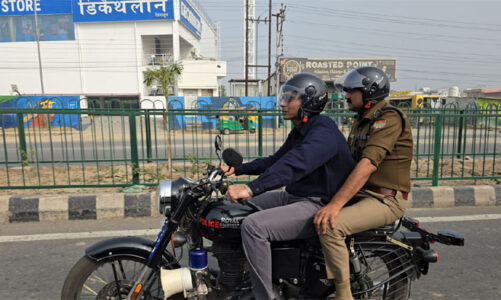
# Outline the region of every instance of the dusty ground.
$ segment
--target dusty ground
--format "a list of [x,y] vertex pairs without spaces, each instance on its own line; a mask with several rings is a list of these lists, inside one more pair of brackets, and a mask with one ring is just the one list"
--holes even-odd
[[[443,159],[439,165],[439,178],[463,177],[482,176],[497,176],[497,177],[501,176],[501,158],[491,159],[493,158],[479,159],[473,159],[469,157],[459,157],[461,158],[447,159]],[[433,160],[424,159],[420,159],[418,163],[419,168],[416,168],[416,160],[413,160],[411,167],[411,178],[427,177],[431,177],[433,170]],[[482,185],[501,184],[501,178],[496,179],[490,179],[472,180],[468,179],[460,180],[439,180],[439,186],[472,185]],[[414,186],[421,185],[431,185],[431,181],[415,180],[412,182]]]
[[[5,168],[0,168],[0,186],[67,185],[83,185],[125,184],[132,181],[132,172],[138,172],[141,182],[154,183],[160,180],[185,176],[196,178],[200,178],[205,167],[204,162],[196,163],[187,162],[186,164],[176,164],[170,173],[166,165],[148,164],[134,170],[130,166],[117,166],[87,167],[83,169],[82,166],[40,167],[32,166],[9,168],[8,173]],[[441,163],[439,176],[445,178],[453,176],[458,177],[481,176],[501,176],[501,159],[494,160],[490,158],[483,160],[478,159],[474,160],[467,158],[457,159],[444,159]],[[123,188],[97,187],[86,187],[84,188],[59,188],[37,189],[0,189],[0,195],[31,194],[85,193],[108,192],[120,192]],[[418,163],[419,168],[416,168],[416,160],[412,161],[411,177],[432,177],[433,160],[420,159]],[[480,180],[440,180],[438,185],[476,185],[501,184],[501,179],[484,179]],[[431,185],[431,181],[415,180],[412,185],[419,186]],[[250,179],[248,176],[241,176],[240,180]],[[147,187],[144,191],[156,189],[154,187]]]

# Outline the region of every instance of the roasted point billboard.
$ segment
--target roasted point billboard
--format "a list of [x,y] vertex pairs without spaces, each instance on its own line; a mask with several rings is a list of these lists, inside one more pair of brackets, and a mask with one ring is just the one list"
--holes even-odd
[[339,77],[348,71],[355,68],[367,66],[372,66],[380,68],[384,70],[391,81],[396,81],[396,59],[392,58],[283,58],[280,63],[281,71],[280,81],[283,82],[295,74],[303,72],[307,72],[315,74],[325,81],[332,81]]

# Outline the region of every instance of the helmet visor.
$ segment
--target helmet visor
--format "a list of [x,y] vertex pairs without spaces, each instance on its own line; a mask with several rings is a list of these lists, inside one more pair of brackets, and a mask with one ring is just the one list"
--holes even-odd
[[281,102],[283,101],[287,103],[297,98],[297,99],[301,99],[302,93],[299,89],[294,86],[290,85],[283,85],[281,88],[278,100]]
[[368,82],[365,82],[368,80],[367,76],[361,74],[355,69],[353,69],[335,80],[334,83],[335,88],[339,91],[351,92],[355,89],[361,89],[365,87]]

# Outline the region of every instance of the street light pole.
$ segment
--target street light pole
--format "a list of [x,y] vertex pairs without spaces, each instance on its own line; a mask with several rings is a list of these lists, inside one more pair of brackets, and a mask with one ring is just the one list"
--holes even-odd
[[35,0],[34,7],[34,8],[35,27],[37,46],[38,57],[39,67],[40,79],[42,95],[44,95],[45,94],[43,78],[43,74],[41,57],[40,46],[40,41],[38,25],[37,10],[37,1],[39,0]]

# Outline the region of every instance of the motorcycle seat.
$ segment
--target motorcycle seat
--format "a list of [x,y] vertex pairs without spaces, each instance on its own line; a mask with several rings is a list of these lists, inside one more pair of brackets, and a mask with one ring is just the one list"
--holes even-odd
[[395,229],[395,223],[391,223],[391,224],[384,225],[373,229],[371,229],[369,230],[376,231],[394,231]]
[[395,225],[395,223],[391,223],[391,224],[384,225],[379,227],[373,228],[366,231],[354,234],[352,236],[356,237],[359,236],[364,236],[383,235],[390,234],[394,232],[396,228]]

